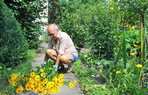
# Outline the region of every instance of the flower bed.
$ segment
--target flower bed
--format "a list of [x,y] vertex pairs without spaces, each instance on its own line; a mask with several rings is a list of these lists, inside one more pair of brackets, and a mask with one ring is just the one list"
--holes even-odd
[[[59,91],[60,91],[60,87],[64,85],[65,84],[64,79],[64,74],[58,74],[56,70],[55,72],[55,68],[52,67],[52,66],[54,63],[50,61],[51,62],[47,62],[47,64],[42,64],[42,66],[41,67],[37,67],[37,70],[35,71],[30,71],[29,74],[23,74],[23,72],[20,74],[14,74],[14,73],[10,75],[10,79],[8,79],[8,82],[16,88],[16,93],[22,93],[24,91],[32,91],[42,93],[43,95],[46,94],[50,94],[55,93]],[[77,80],[73,80],[73,82],[67,84],[70,88],[75,87],[76,81]]]

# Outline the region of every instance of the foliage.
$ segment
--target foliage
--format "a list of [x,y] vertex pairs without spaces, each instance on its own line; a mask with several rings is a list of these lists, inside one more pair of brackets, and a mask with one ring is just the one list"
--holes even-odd
[[[0,32],[1,30],[0,35],[0,52],[1,50],[0,55],[0,63],[4,64],[5,66],[10,67],[15,66],[24,61],[26,61],[27,57],[27,48],[28,48],[26,39],[25,38],[23,35],[22,31],[19,24],[12,14],[11,10],[2,2],[0,2],[0,8],[1,6],[0,13]],[[4,10],[6,11],[3,11]]]
[[89,46],[94,54],[92,57],[95,58],[103,58],[112,59],[113,57],[113,49],[111,48],[114,48],[118,39],[117,37],[118,37],[117,27],[120,21],[120,20],[117,19],[118,17],[114,10],[112,10],[106,2],[101,1],[97,1],[94,3],[93,3],[95,0],[91,2],[85,2],[85,4],[82,4],[83,0],[81,3],[81,1],[73,0],[75,1],[61,2],[59,4],[59,9],[57,12],[57,19],[54,21],[60,25],[62,30],[69,33],[68,34],[72,37],[75,44],[79,47]]
[[[80,47],[84,47],[87,36],[87,32],[85,28],[84,29],[84,25],[81,24],[81,19],[83,19],[79,17],[79,13],[81,13],[76,11],[79,10],[80,4],[80,2],[75,0],[74,1],[62,2],[57,3],[58,5],[57,11],[56,14],[57,19],[54,21],[58,24],[59,24],[61,30],[68,33],[70,35],[74,42],[76,46]],[[85,39],[84,37],[85,35]]]
[[[83,92],[87,95],[99,95],[97,94],[104,95],[108,95],[106,94],[114,95],[118,95],[122,94],[129,95],[133,94],[137,95],[142,94],[142,95],[146,95],[147,88],[143,88],[144,77],[146,74],[146,69],[147,67],[146,63],[145,65],[138,64],[138,58],[134,55],[129,55],[128,58],[126,65],[127,65],[126,70],[125,68],[123,59],[118,60],[118,61],[116,64],[115,61],[110,61],[103,59],[102,60],[92,59],[94,63],[92,65],[88,60],[87,63],[82,63],[82,62],[79,58],[79,60],[75,62],[75,66],[73,72],[74,70],[75,75],[79,78],[79,82],[82,88]],[[82,59],[85,59],[90,56],[87,56],[82,54],[80,58],[85,57]]]
[[29,48],[36,48],[40,42],[39,37],[41,33],[39,21],[37,21],[37,18],[40,18],[40,15],[44,15],[43,10],[47,7],[43,4],[47,1],[45,0],[4,0],[4,1],[13,12],[15,17],[16,17],[17,20],[20,24],[22,28],[24,34],[29,44]]

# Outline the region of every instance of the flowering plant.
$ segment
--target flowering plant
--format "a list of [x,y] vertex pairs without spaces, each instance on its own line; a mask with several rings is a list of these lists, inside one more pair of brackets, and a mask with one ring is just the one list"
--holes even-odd
[[[46,63],[48,64],[42,64],[41,67],[37,67],[37,70],[35,71],[30,71],[30,73],[26,75],[21,74],[19,75],[15,74],[11,74],[10,77],[10,79],[8,79],[8,82],[15,87],[16,87],[16,93],[21,93],[25,90],[28,91],[32,91],[42,93],[43,95],[48,94],[50,94],[55,93],[59,91],[61,86],[64,85],[64,74],[58,74],[57,71],[54,70],[53,66],[54,62],[50,62],[52,61],[48,62]],[[76,81],[72,82],[74,83],[69,83],[69,85],[67,85],[71,88],[76,86],[75,85]]]

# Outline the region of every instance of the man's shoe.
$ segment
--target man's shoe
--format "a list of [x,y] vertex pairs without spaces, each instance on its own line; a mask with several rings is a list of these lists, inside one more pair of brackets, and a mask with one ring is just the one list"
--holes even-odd
[[63,71],[65,68],[63,64],[61,62],[58,68],[58,71]]

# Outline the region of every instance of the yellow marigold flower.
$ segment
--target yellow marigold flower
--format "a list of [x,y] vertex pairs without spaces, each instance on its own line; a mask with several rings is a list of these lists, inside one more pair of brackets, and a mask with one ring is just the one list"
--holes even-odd
[[38,75],[36,75],[35,78],[35,80],[40,80],[40,76]]
[[138,47],[138,45],[133,45],[134,47]]
[[55,76],[52,80],[52,81],[57,82],[58,80],[57,76],[56,78]]
[[138,68],[142,68],[143,67],[142,64],[137,64],[136,67]]
[[23,89],[19,87],[16,89],[16,93],[22,93]]
[[121,74],[121,71],[116,71],[116,74]]
[[41,82],[44,84],[46,84],[48,81],[48,79],[45,79]]
[[47,90],[43,90],[41,93],[42,95],[46,95],[47,94]]
[[100,69],[99,68],[99,72],[102,72],[104,70]]
[[130,55],[135,56],[133,55],[137,55],[134,53],[130,53]]
[[131,26],[131,30],[132,28],[134,31],[135,27],[136,26]]
[[40,85],[39,87],[40,91],[43,91],[44,89],[44,87]]
[[85,57],[89,57],[86,55],[82,56]]
[[34,79],[33,78],[29,78],[29,81],[33,81]]
[[73,83],[76,84],[78,82],[75,80],[73,80]]
[[17,84],[17,81],[13,81],[11,84],[11,85],[16,86],[17,86],[18,82]]
[[110,74],[113,74],[111,71]]
[[33,85],[31,85],[30,88],[31,91],[35,91],[33,90],[35,89]]
[[37,85],[38,85],[42,82],[40,80],[36,80],[35,83]]
[[70,83],[69,82],[68,87],[73,88],[71,87],[75,87],[76,86],[72,83]]
[[31,85],[34,84],[34,81],[29,81],[25,84]]
[[14,74],[11,74],[10,78],[11,76],[11,79],[16,79],[18,77]]
[[35,77],[35,72],[31,72],[30,75],[30,77]]
[[57,92],[61,90],[57,87],[53,88],[55,89],[55,92]]
[[25,88],[28,92],[30,89],[30,85],[26,84]]
[[18,81],[24,76],[17,76],[17,81]]
[[60,79],[61,78],[64,78],[64,74],[59,74]]
[[53,82],[48,82],[46,86],[49,87],[55,86],[53,85],[56,83]]
[[12,79],[8,79],[8,82],[11,83],[12,83]]
[[41,73],[40,76],[44,78],[46,77],[46,74],[45,73]]
[[44,69],[41,69],[38,71],[43,72],[44,72]]

